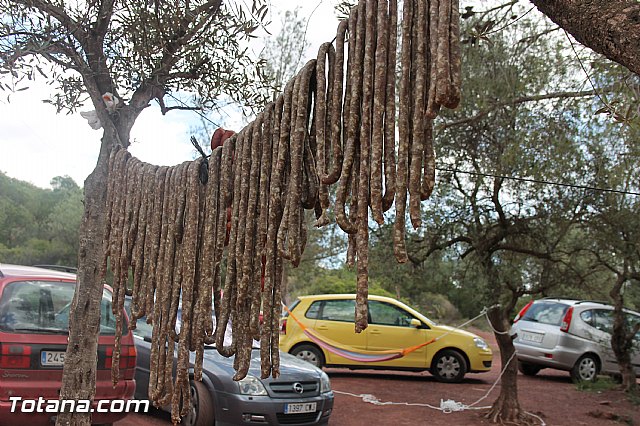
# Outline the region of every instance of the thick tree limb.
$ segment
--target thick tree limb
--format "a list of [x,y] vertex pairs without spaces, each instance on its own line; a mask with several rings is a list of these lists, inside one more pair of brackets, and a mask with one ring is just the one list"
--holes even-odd
[[115,0],[106,0],[101,2],[100,6],[100,10],[95,27],[95,31],[97,35],[100,42],[102,42],[108,30],[112,15],[113,15]]
[[636,74],[640,74],[640,21],[640,2],[633,0],[530,0],[534,5],[554,22],[571,34],[577,41],[612,60],[623,65]]
[[506,107],[518,105],[524,103],[552,99],[575,98],[593,96],[603,93],[608,93],[614,88],[610,87],[607,87],[601,89],[593,90],[577,91],[573,92],[569,91],[555,92],[538,95],[524,96],[506,100],[501,102],[497,102],[490,107],[483,110],[472,116],[462,118],[448,122],[438,126],[438,132],[452,127],[477,122],[492,112]]

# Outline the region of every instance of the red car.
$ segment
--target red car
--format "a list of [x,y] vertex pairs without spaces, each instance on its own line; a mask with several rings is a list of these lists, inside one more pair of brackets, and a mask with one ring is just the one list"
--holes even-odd
[[[68,326],[69,312],[77,280],[74,274],[47,269],[23,266],[0,264],[0,425],[51,425],[57,415],[56,404],[66,407],[74,406],[78,412],[90,405],[88,401],[58,401],[62,378],[64,358],[68,339]],[[110,287],[105,286],[102,296],[95,399],[89,410],[93,410],[92,418],[93,424],[109,424],[125,417],[128,410],[122,408],[134,396],[135,382],[136,351],[132,334],[128,327],[124,330],[121,342],[120,379],[116,387],[112,387],[111,368],[115,329],[115,320],[111,308],[112,293]],[[121,411],[113,414],[107,411]]]

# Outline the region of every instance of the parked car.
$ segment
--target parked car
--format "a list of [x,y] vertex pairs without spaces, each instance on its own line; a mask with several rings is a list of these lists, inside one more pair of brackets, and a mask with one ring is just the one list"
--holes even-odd
[[[68,339],[68,327],[69,309],[75,290],[76,278],[74,274],[34,267],[0,264],[0,425],[50,425],[57,413],[20,412],[20,403],[16,404],[16,412],[10,413],[13,402],[9,397],[20,397],[24,400],[58,400],[62,379],[62,371]],[[136,353],[132,333],[125,327],[121,341],[120,382],[113,388],[111,377],[111,367],[115,330],[115,320],[111,307],[112,293],[109,287],[104,287],[101,303],[100,333],[98,343],[95,407],[98,401],[132,399],[135,389],[134,374],[136,362]],[[112,423],[125,417],[127,413],[111,413],[93,412],[92,421],[98,424]]]
[[[234,357],[227,358],[220,355],[214,345],[206,345],[204,354],[202,382],[193,380],[193,370],[190,382],[192,408],[186,417],[182,418],[181,424],[202,426],[215,425],[219,426],[232,425],[324,425],[328,424],[333,407],[334,398],[328,375],[319,369],[286,353],[280,353],[280,376],[276,378],[260,379],[260,350],[256,346],[253,350],[249,373],[246,378],[238,382],[232,380],[235,373],[233,366]],[[140,318],[137,323],[134,333],[138,354],[138,362],[136,370],[136,399],[147,399],[150,373],[150,361],[152,325],[146,323],[146,318]],[[162,410],[171,411],[168,406]],[[192,355],[192,366],[195,361]]]
[[[613,306],[599,302],[549,298],[548,299],[532,300],[515,317],[512,331],[516,336],[514,340],[520,370],[523,374],[531,376],[546,368],[569,371],[573,381],[595,381],[599,373],[614,375],[619,374],[619,368],[611,346],[611,335],[613,323]],[[640,332],[635,337],[632,359],[636,375],[640,377]],[[629,327],[640,321],[640,314],[629,310],[624,310]]]
[[482,338],[469,332],[438,324],[400,301],[387,297],[368,295],[369,325],[362,333],[354,333],[355,294],[332,294],[301,296],[288,308],[299,322],[305,327],[313,331],[315,335],[356,351],[362,350],[370,352],[406,349],[434,339],[436,341],[398,358],[389,361],[371,362],[349,359],[326,349],[309,338],[296,321],[290,319],[286,313],[281,323],[280,349],[317,366],[397,370],[420,371],[430,371],[437,380],[444,382],[461,382],[466,373],[490,371],[492,363],[492,351]]

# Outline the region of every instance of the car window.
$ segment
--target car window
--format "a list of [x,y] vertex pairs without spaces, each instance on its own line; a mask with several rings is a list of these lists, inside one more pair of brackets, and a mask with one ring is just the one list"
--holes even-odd
[[283,308],[282,316],[284,317],[288,317],[289,315],[289,311],[293,311],[300,302],[300,299],[296,299],[294,302],[293,301],[289,307],[288,305],[288,310]]
[[580,318],[586,323],[592,326],[593,326],[593,314],[592,310],[585,310],[580,314]]
[[339,321],[354,322],[355,300],[326,300],[321,311],[320,319],[325,320]]
[[560,325],[569,306],[561,303],[553,302],[541,302],[539,303],[534,303],[526,312],[522,319],[524,320],[542,323],[552,325]]
[[609,333],[611,333],[613,328],[613,319],[612,310],[607,310],[597,309],[593,311],[593,326],[599,330]]
[[311,319],[319,319],[319,315],[322,301],[315,301],[310,305],[305,314],[305,317]]
[[[0,298],[0,330],[25,333],[68,333],[69,312],[75,289],[75,283],[69,282],[55,282],[36,280],[30,281],[18,281],[7,284]],[[111,293],[105,289],[100,303],[100,334],[115,334],[115,318],[112,313],[111,306]],[[123,327],[123,333],[127,333],[126,322]]]
[[388,303],[376,301],[369,301],[369,311],[371,318],[371,324],[383,325],[407,327],[411,327],[411,321],[414,317],[403,309]]

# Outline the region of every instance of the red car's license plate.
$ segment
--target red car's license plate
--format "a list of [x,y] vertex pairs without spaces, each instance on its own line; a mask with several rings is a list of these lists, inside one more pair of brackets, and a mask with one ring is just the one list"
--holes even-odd
[[59,351],[41,351],[41,365],[46,366],[63,366],[65,357],[65,352]]

